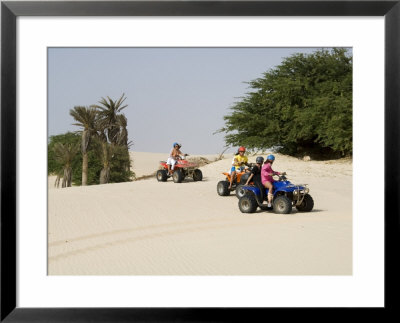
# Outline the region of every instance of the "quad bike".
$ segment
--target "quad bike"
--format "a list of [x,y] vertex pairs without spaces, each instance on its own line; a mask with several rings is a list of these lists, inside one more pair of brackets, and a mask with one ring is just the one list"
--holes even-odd
[[263,204],[264,200],[267,200],[268,193],[268,189],[257,187],[259,186],[243,186],[244,194],[239,200],[238,204],[239,208],[242,213],[254,213],[259,206],[263,210],[272,210],[276,213],[283,214],[288,214],[292,212],[292,207],[296,207],[297,210],[301,212],[309,212],[313,209],[314,201],[309,193],[309,189],[306,184],[296,185],[292,184],[284,175],[274,175],[279,177],[279,180],[273,183],[274,191],[273,195],[272,208],[268,208],[266,204]]
[[[226,176],[225,180],[219,181],[217,185],[217,191],[218,195],[223,196],[229,196],[231,191],[235,191],[236,196],[239,198],[245,194],[245,191],[242,190],[243,185],[247,182],[248,177],[250,176],[250,172],[246,171],[241,171],[243,172],[237,172],[236,175],[236,179],[233,180],[231,189],[229,189],[231,174],[227,172],[221,173]],[[251,169],[252,165],[251,163],[250,166],[249,170]],[[252,182],[249,184],[252,185]]]
[[188,161],[183,158],[178,158],[177,162],[175,165],[174,170],[172,175],[168,175],[168,166],[166,161],[160,161],[160,169],[156,173],[156,177],[158,181],[165,182],[168,178],[172,176],[174,183],[181,183],[185,177],[192,177],[194,181],[200,181],[204,178],[200,169],[198,169],[198,164]]

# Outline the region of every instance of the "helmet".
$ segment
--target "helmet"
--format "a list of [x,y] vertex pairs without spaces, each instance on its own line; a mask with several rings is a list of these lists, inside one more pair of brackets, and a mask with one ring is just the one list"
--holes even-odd
[[177,144],[178,146],[180,145],[176,142],[173,143],[173,149]]
[[241,152],[241,151],[245,152],[246,151],[245,147],[241,146],[242,147],[239,147],[238,151]]
[[258,156],[256,159],[256,163],[262,164],[264,162],[264,158],[262,156]]
[[267,158],[267,160],[274,161],[275,159],[274,155],[268,155]]

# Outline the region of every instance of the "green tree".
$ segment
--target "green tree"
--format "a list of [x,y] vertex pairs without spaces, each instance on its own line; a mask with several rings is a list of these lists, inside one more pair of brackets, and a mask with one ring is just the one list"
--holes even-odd
[[70,110],[70,115],[75,119],[76,123],[72,124],[82,128],[81,135],[81,140],[82,164],[82,186],[86,186],[88,183],[88,150],[90,142],[92,136],[96,134],[96,126],[95,122],[97,113],[96,108],[92,107],[75,106],[74,108]]
[[135,173],[130,170],[130,157],[127,151],[125,146],[115,145],[113,148],[113,153],[112,157],[110,161],[110,182],[125,182],[135,177]]
[[352,58],[346,50],[341,48],[335,48],[331,50],[320,50],[308,55],[304,54],[296,54],[283,60],[280,65],[264,73],[262,77],[248,83],[251,90],[230,108],[232,112],[224,117],[225,125],[219,132],[226,132],[225,139],[227,145],[244,145],[251,149],[265,149],[274,147],[285,153],[292,155],[307,154],[319,155],[319,157],[352,155]]

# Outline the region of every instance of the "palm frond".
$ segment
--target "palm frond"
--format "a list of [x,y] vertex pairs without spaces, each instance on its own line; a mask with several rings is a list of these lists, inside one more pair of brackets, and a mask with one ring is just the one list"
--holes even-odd
[[75,106],[74,108],[70,110],[70,115],[78,122],[73,124],[74,125],[79,126],[87,130],[93,130],[95,127],[95,122],[97,114],[97,113],[96,109],[91,106],[90,107],[80,106]]

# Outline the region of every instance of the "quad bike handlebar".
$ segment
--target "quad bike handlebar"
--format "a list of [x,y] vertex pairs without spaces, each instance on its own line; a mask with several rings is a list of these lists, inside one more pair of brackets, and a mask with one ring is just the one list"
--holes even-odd
[[274,174],[271,176],[278,176],[280,182],[281,181],[286,181],[287,179],[286,175],[285,177],[286,173],[287,172],[283,172],[280,174]]
[[184,160],[186,156],[189,156],[189,154],[184,154],[180,156],[178,156],[177,155],[176,160]]

